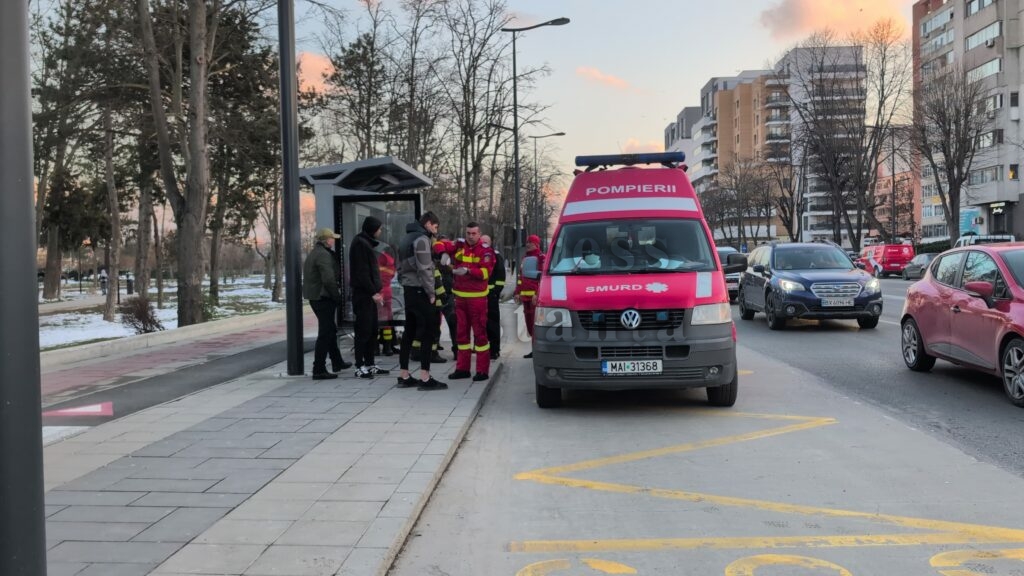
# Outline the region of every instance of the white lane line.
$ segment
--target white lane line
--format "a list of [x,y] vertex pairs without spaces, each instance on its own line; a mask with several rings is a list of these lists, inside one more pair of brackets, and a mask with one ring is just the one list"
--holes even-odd
[[904,301],[907,299],[905,298],[906,297],[883,294],[883,298],[887,299],[891,299]]
[[898,326],[902,325],[899,322],[882,319],[878,320],[880,322],[892,325]]

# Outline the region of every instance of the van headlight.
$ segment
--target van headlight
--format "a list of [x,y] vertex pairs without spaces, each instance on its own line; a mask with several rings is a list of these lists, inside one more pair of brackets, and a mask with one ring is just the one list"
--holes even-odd
[[876,278],[872,278],[865,283],[863,289],[865,294],[872,294],[876,293],[880,291],[880,281]]
[[728,323],[732,321],[731,312],[731,306],[727,303],[700,305],[693,308],[690,325],[711,325]]
[[540,327],[553,327],[572,328],[571,312],[567,309],[550,307],[537,307],[535,311],[534,325]]

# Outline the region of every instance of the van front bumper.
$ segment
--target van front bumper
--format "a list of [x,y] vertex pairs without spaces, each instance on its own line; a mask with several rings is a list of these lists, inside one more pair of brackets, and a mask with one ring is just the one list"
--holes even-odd
[[[724,326],[724,334],[706,338],[673,339],[643,338],[638,342],[635,338],[637,333],[623,332],[608,332],[601,335],[601,339],[583,337],[569,341],[557,338],[549,339],[543,337],[545,331],[551,329],[536,327],[533,348],[534,373],[538,384],[549,388],[572,389],[619,390],[642,389],[678,389],[720,386],[730,384],[736,375],[735,343],[731,336],[731,324]],[[602,362],[606,360],[662,360],[662,373],[655,375],[603,375]],[[701,331],[712,328],[719,332],[723,331],[720,327],[702,327]]]

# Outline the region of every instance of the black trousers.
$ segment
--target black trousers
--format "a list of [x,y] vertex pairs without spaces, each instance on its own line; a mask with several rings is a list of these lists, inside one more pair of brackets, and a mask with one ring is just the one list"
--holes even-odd
[[373,300],[371,295],[353,290],[352,297],[353,312],[355,317],[354,328],[354,347],[355,365],[365,367],[375,365],[375,355],[378,344],[378,315],[377,304]]
[[408,370],[413,341],[419,341],[421,353],[419,355],[421,369],[428,372],[430,368],[431,352],[432,343],[437,339],[436,334],[439,328],[436,308],[430,301],[427,293],[421,288],[405,287],[404,296],[406,319],[399,354],[399,365],[402,370]]
[[[454,296],[449,294],[448,299],[441,308],[443,319],[447,324],[449,330],[452,347],[450,349],[455,353],[455,343],[457,331],[457,319],[455,311]],[[438,323],[438,327],[436,339],[439,345],[441,336],[440,323]]]
[[500,303],[500,290],[496,289],[488,294],[488,312],[487,331],[490,347],[491,355],[500,353],[500,338],[501,334],[500,313],[499,305]]
[[337,327],[335,321],[335,312],[338,304],[332,299],[310,300],[310,304],[318,321],[318,332],[314,350],[313,373],[318,374],[327,372],[325,359],[329,356],[333,364],[340,364],[342,359],[337,340]]

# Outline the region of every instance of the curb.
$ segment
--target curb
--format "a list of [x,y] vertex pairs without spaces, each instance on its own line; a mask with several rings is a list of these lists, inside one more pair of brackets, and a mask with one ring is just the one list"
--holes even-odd
[[475,405],[457,434],[439,466],[413,509],[412,513],[398,534],[382,560],[376,572],[376,576],[387,576],[391,570],[395,561],[407,542],[408,538],[444,474],[447,470],[490,392],[504,373],[504,362],[497,364],[493,377],[488,380],[486,386],[477,400]]
[[40,357],[41,368],[49,368],[88,359],[94,359],[119,353],[165,345],[179,341],[191,340],[201,337],[224,333],[239,329],[260,326],[274,322],[284,322],[285,308],[254,314],[237,316],[174,329],[82,345],[41,352]]

